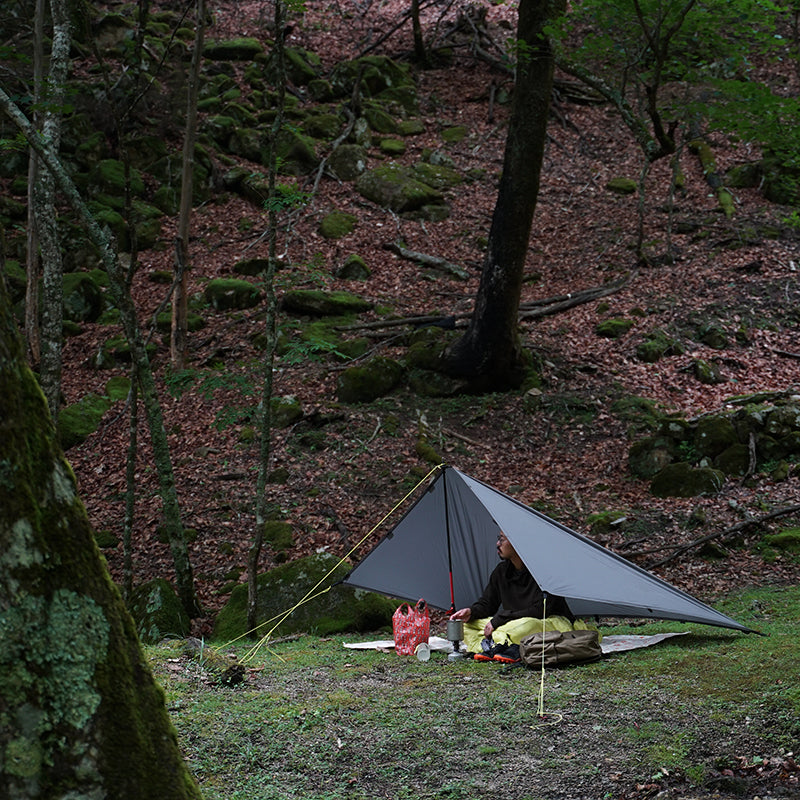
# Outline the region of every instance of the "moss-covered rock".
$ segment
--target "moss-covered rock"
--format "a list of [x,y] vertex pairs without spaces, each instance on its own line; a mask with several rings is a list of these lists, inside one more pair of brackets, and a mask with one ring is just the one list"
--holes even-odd
[[391,158],[403,155],[406,150],[406,144],[402,139],[390,138],[382,138],[379,143],[379,149],[383,155]]
[[280,166],[280,173],[287,175],[304,175],[316,168],[320,160],[315,149],[314,140],[294,129],[285,128],[278,134],[275,147]]
[[362,366],[356,366],[343,370],[339,375],[337,383],[337,397],[341,402],[350,403],[370,402],[393,391],[402,382],[404,370],[401,364],[389,358],[379,356],[372,359]]
[[247,37],[243,37],[222,41],[210,41],[206,43],[202,55],[209,60],[222,61],[251,61],[264,52],[264,47],[258,39]]
[[104,415],[113,403],[109,397],[91,393],[85,396],[75,403],[65,407],[60,412],[58,418],[58,433],[62,448],[66,450],[83,442],[92,433],[97,430]]
[[653,479],[650,488],[652,494],[659,497],[692,497],[702,495],[718,493],[723,487],[725,479],[724,473],[719,470],[708,468],[695,468],[685,462],[677,462],[667,466],[658,473]]
[[273,397],[271,400],[271,419],[272,425],[276,428],[285,428],[294,424],[303,418],[303,411],[300,403],[295,396],[286,395],[279,397]]
[[410,170],[396,164],[387,164],[366,172],[356,180],[356,189],[361,195],[380,206],[400,213],[414,211],[426,206],[445,204],[441,192],[415,178]]
[[657,436],[646,438],[634,443],[629,449],[628,458],[628,470],[634,477],[647,480],[651,479],[674,460],[676,452],[675,446],[672,440],[666,437]]
[[367,152],[364,147],[357,144],[341,144],[331,154],[328,160],[328,166],[338,179],[345,181],[353,181],[366,171],[368,161]]
[[130,378],[126,376],[112,376],[106,383],[104,387],[106,394],[111,401],[114,402],[127,400],[130,392],[131,384]]
[[261,301],[262,293],[257,287],[247,281],[231,278],[221,278],[210,281],[206,286],[204,292],[204,299],[217,311],[236,309],[245,309],[254,307]]
[[141,195],[144,191],[145,186],[141,173],[135,169],[130,170],[130,175],[126,178],[124,162],[113,159],[105,159],[95,164],[90,173],[89,182],[94,192],[106,193],[120,197],[124,195],[126,184],[129,180],[131,194],[135,196]]
[[634,194],[637,190],[637,183],[632,179],[621,177],[611,178],[606,184],[605,187],[609,192],[620,195],[627,195]]
[[129,604],[129,609],[135,623],[140,640],[147,644],[154,644],[167,637],[183,638],[190,633],[190,621],[170,583],[164,579],[157,578],[139,586],[133,591]]
[[238,274],[252,277],[257,276],[267,271],[269,267],[269,260],[266,258],[252,258],[239,260],[233,266],[233,272]]
[[679,355],[683,354],[684,349],[681,343],[676,339],[660,329],[656,329],[648,334],[643,342],[636,346],[636,356],[638,360],[647,363],[655,363],[665,356]]
[[363,281],[368,279],[371,275],[371,271],[362,257],[357,254],[350,254],[336,271],[336,277],[347,280],[358,280]]
[[316,139],[320,139],[328,141],[335,139],[339,132],[342,124],[341,120],[337,115],[328,113],[318,113],[307,116],[303,122],[302,128],[306,134]]
[[746,444],[736,443],[728,447],[719,454],[714,460],[714,466],[727,475],[734,476],[742,476],[748,473],[750,465],[750,452],[749,448]]
[[713,362],[699,358],[695,358],[690,363],[690,369],[692,373],[699,382],[708,385],[714,385],[726,382],[726,379],[723,374],[719,365]]
[[353,232],[357,219],[355,215],[345,212],[339,210],[335,210],[326,215],[320,222],[320,234],[326,239],[339,239]]
[[360,78],[360,83],[363,91],[370,96],[374,97],[389,89],[407,88],[412,91],[416,88],[409,64],[397,62],[386,56],[365,56],[351,61],[338,63],[333,69],[330,80],[331,87],[337,96],[349,96],[352,92],[355,81]]
[[442,140],[447,144],[453,145],[459,143],[465,139],[468,133],[467,127],[463,125],[457,125],[444,128],[441,133]]
[[468,386],[466,382],[446,375],[438,371],[413,368],[408,372],[408,386],[416,394],[423,397],[455,397],[468,391]]
[[700,456],[716,457],[726,449],[739,442],[732,421],[725,417],[714,415],[699,420],[695,429],[693,442],[695,449]]
[[794,527],[785,529],[777,533],[765,535],[762,540],[764,544],[771,548],[796,555],[800,555],[800,528]]
[[338,316],[356,313],[362,313],[373,308],[372,303],[348,292],[337,291],[329,292],[321,290],[298,290],[287,291],[283,296],[281,302],[282,308],[290,313],[311,316]]
[[98,319],[104,309],[104,298],[103,291],[91,275],[85,271],[77,273],[66,273],[63,277],[63,295],[64,299],[63,308],[65,319],[75,322],[93,322]]
[[602,321],[596,325],[595,331],[598,336],[615,339],[619,338],[629,331],[635,324],[633,320],[621,318],[615,318]]
[[16,259],[7,259],[5,262],[4,273],[12,304],[15,304],[24,299],[26,291],[27,280],[25,270]]
[[411,167],[411,175],[421,182],[438,190],[445,190],[457,186],[463,182],[463,176],[454,168],[445,164],[440,164],[424,161],[416,164]]
[[[300,631],[324,635],[349,631],[375,631],[390,625],[392,613],[397,603],[379,595],[342,585],[334,586],[330,591],[320,594],[310,601],[303,603],[281,622],[274,635],[283,635]],[[329,554],[320,553],[282,565],[258,577],[257,622],[283,618],[283,614],[298,603],[325,578],[325,586],[333,585],[347,574],[348,567]],[[247,631],[247,586],[239,585],[233,590],[229,601],[217,616],[214,632],[215,640],[229,641],[243,636]]]

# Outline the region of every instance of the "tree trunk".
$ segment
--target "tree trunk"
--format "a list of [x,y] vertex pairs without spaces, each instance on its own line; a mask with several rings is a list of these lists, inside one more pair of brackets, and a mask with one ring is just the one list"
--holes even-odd
[[500,390],[520,385],[524,374],[524,367],[517,326],[517,316],[533,215],[537,201],[553,78],[553,52],[544,31],[545,23],[564,7],[559,0],[521,0],[518,13],[518,52],[517,73],[504,157],[504,164],[475,306],[467,332],[443,355],[443,369],[451,375],[466,380],[474,391]]
[[136,800],[200,798],[200,793],[186,767],[158,685],[154,682],[131,620],[97,550],[84,508],[78,496],[74,475],[57,444],[55,429],[43,396],[23,356],[23,350],[4,284],[0,279],[0,482],[4,499],[0,507],[0,703],[2,710],[0,796],[9,798],[102,797]]
[[176,244],[176,278],[172,304],[171,338],[170,345],[172,366],[177,369],[184,369],[186,362],[188,322],[188,270],[190,266],[189,241],[189,228],[191,219],[193,188],[194,153],[197,125],[197,107],[200,69],[204,41],[206,9],[205,0],[197,0],[197,9],[196,31],[188,84],[187,112],[182,159],[182,174],[180,206],[178,228],[178,240]]
[[[26,265],[25,330],[27,359],[34,369],[38,369],[41,352],[40,299],[41,263],[36,228],[36,205],[35,194],[39,179],[39,169],[38,156],[33,148],[29,148],[27,196]],[[36,108],[40,105],[44,76],[44,25],[46,0],[36,0],[33,24],[33,83]],[[39,126],[41,111],[33,111],[32,118],[34,125]]]
[[[37,234],[42,257],[43,297],[42,314],[40,380],[53,420],[57,419],[60,402],[61,384],[63,321],[63,269],[60,239],[57,229],[57,215],[55,203],[55,181],[49,170],[39,170],[34,193],[34,210]],[[70,23],[65,0],[50,0],[53,27],[49,74],[42,131],[43,138],[56,153],[60,149],[62,115],[71,44]]]
[[191,565],[183,532],[173,470],[160,402],[134,305],[126,284],[124,272],[119,262],[114,243],[100,226],[87,207],[57,156],[41,139],[26,118],[2,88],[0,88],[0,106],[23,133],[28,143],[34,147],[44,166],[51,171],[61,192],[82,220],[90,237],[97,247],[109,278],[110,289],[121,320],[136,368],[150,434],[154,460],[159,479],[165,526],[175,567],[177,592],[189,617],[199,617],[200,609],[196,598]]
[[[255,530],[248,555],[247,576],[248,585],[247,626],[253,637],[257,629],[258,585],[257,580],[268,506],[266,488],[271,456],[271,404],[273,389],[273,372],[274,358],[277,345],[277,307],[274,283],[276,264],[278,214],[275,202],[268,202],[269,251],[266,271],[262,275],[266,293],[266,319],[265,324],[266,342],[262,364],[262,389],[260,411],[260,458],[256,490]],[[277,114],[273,123],[270,138],[268,199],[272,200],[276,193],[277,158],[275,144],[283,125],[286,83],[285,34],[286,4],[281,0],[275,4],[274,28],[276,32],[275,52],[277,57]]]

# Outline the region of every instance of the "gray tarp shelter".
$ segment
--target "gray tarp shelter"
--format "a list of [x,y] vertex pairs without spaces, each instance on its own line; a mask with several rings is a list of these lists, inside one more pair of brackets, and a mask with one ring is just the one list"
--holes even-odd
[[480,596],[497,561],[496,542],[498,531],[503,531],[544,592],[564,597],[575,617],[622,617],[666,619],[707,624],[749,632],[755,632],[576,532],[453,467],[443,466],[422,497],[408,510],[401,520],[350,573],[343,583],[414,602],[423,597],[431,607],[444,610],[469,606]]

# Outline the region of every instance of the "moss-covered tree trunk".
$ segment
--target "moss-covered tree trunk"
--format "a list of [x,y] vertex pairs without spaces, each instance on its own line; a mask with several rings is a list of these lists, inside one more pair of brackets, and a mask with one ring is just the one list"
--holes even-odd
[[43,395],[26,362],[5,286],[0,278],[0,495],[0,737],[0,798],[116,798],[134,800],[200,798],[200,793],[184,762],[164,704],[164,695],[151,676],[132,622],[99,554],[72,472],[58,446],[55,430]]
[[518,11],[517,70],[513,101],[506,142],[503,169],[476,301],[468,329],[462,337],[453,344],[444,357],[444,371],[469,382],[476,391],[500,390],[519,385],[523,376],[523,362],[518,333],[518,309],[533,216],[537,199],[546,138],[546,130],[553,79],[553,53],[544,29],[546,24],[563,6],[562,0],[521,0]]
[[[43,294],[41,344],[40,381],[53,418],[57,420],[61,393],[63,320],[63,269],[60,238],[57,228],[57,214],[55,200],[55,182],[50,170],[38,170],[38,179],[34,188],[33,200],[35,221],[42,258]],[[65,0],[50,0],[52,23],[52,35],[49,76],[45,96],[45,109],[42,135],[54,151],[60,150],[62,112],[69,62],[71,39],[69,17]]]

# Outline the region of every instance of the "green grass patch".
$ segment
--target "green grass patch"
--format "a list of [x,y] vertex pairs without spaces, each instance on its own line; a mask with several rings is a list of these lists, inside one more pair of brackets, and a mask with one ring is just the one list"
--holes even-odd
[[[512,785],[515,796],[554,800],[583,796],[589,783],[594,797],[620,797],[645,784],[660,790],[672,787],[709,797],[727,770],[781,758],[798,747],[800,730],[800,648],[795,633],[800,606],[800,589],[768,588],[740,592],[715,604],[719,609],[769,636],[748,635],[704,626],[661,622],[603,627],[605,633],[689,632],[652,647],[617,654],[592,664],[547,672],[544,681],[544,719],[538,714],[541,676],[537,671],[466,661],[452,663],[436,652],[427,664],[391,653],[345,649],[342,643],[371,636],[302,637],[261,648],[248,664],[247,680],[234,687],[224,686],[213,669],[165,645],[147,650],[162,686],[186,756],[207,800],[238,798],[399,798],[506,797]],[[741,769],[735,776],[745,791],[776,795],[790,788],[788,772],[775,769],[751,785],[758,771]],[[223,656],[242,660],[249,645],[236,645]]]

